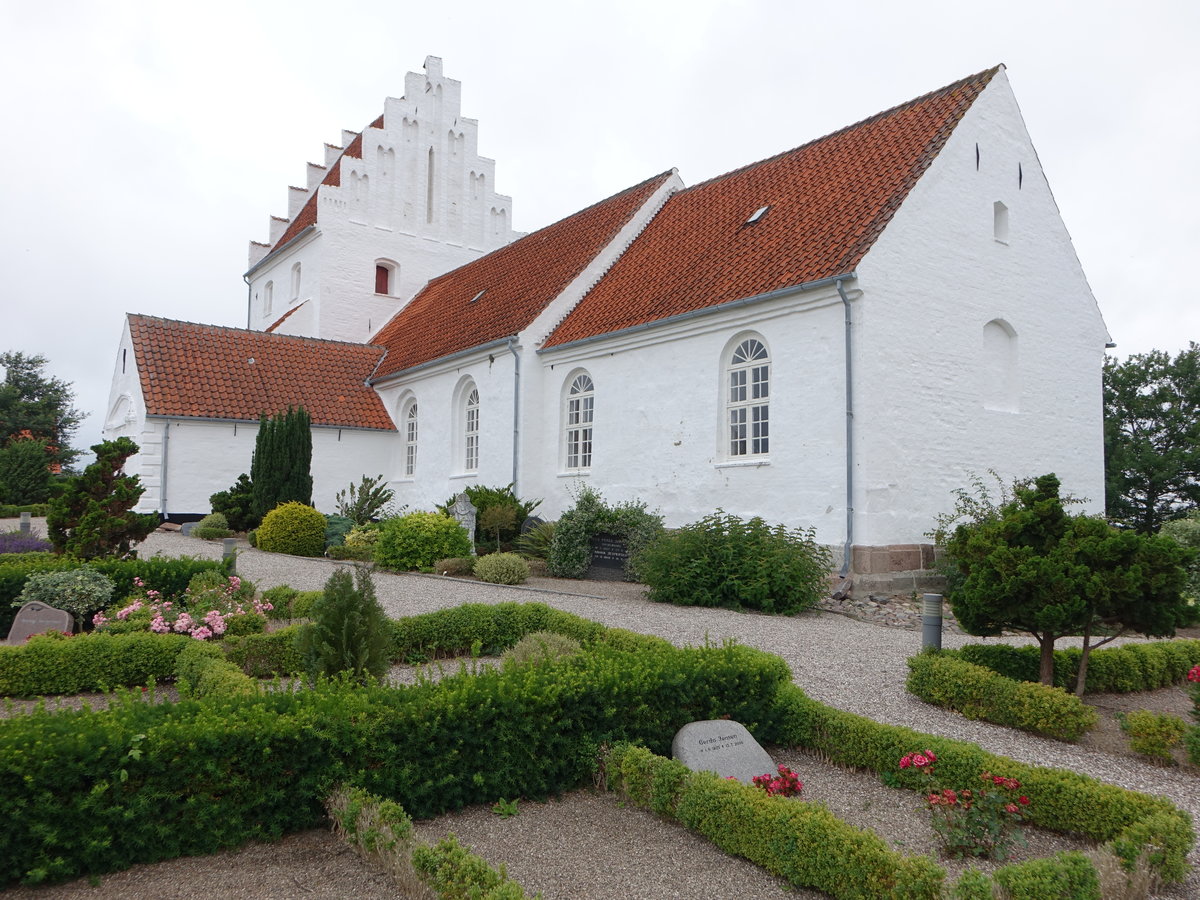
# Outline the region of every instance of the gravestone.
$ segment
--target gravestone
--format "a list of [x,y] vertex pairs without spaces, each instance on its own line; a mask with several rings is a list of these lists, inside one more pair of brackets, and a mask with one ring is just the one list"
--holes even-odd
[[71,614],[63,610],[56,609],[38,601],[30,601],[21,606],[14,619],[5,643],[15,645],[24,644],[29,636],[54,630],[69,634],[73,632],[73,618]]
[[678,731],[672,742],[672,756],[694,771],[712,771],[723,778],[732,776],[749,785],[755,776],[766,774],[775,775],[777,770],[776,764],[742,724],[729,720],[707,720],[689,723]]
[[474,545],[476,529],[476,519],[477,509],[473,504],[466,493],[462,492],[457,495],[450,511],[452,515],[466,531],[470,539],[472,549],[470,554],[475,555]]
[[610,534],[598,533],[593,536],[591,542],[591,560],[587,573],[587,578],[599,580],[624,580],[626,564],[629,558],[628,546],[623,538]]

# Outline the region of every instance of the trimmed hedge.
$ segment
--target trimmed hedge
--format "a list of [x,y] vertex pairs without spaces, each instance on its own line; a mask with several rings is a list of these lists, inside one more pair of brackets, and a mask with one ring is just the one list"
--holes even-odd
[[186,645],[198,643],[185,635],[142,632],[124,634],[107,634],[102,632],[73,635],[36,635],[20,646],[0,646],[0,695],[17,697],[103,691],[122,686],[146,685],[151,679],[161,681],[174,677],[177,658]]
[[[115,597],[124,597],[133,590],[133,579],[138,576],[149,586],[168,596],[183,593],[194,574],[208,570],[227,571],[227,564],[222,561],[197,559],[189,557],[170,558],[153,557],[146,559],[119,560],[107,559],[95,559],[86,563],[93,569],[111,578],[116,585]],[[34,553],[0,557],[0,636],[7,634],[17,610],[10,605],[20,594],[30,574],[79,568],[85,565],[83,561],[51,554]]]
[[[1200,640],[1181,639],[1130,644],[1119,647],[1101,648],[1090,653],[1085,688],[1086,693],[1121,693],[1156,689],[1183,682],[1189,670],[1200,662]],[[1035,646],[1014,647],[1007,645],[969,644],[959,649],[942,652],[990,669],[1014,680],[1037,682],[1040,675],[1039,648]],[[1075,689],[1081,651],[1077,647],[1055,651],[1054,685],[1070,691]]]
[[412,863],[417,873],[436,891],[439,898],[474,900],[527,900],[528,896],[518,883],[509,879],[505,865],[501,863],[498,870],[491,867],[484,859],[458,844],[456,837],[451,834],[433,846],[417,846],[412,853]]
[[1078,698],[1061,688],[1007,678],[990,669],[942,652],[926,652],[908,659],[909,673],[906,684],[908,691],[927,703],[959,712],[971,719],[979,719],[1067,741],[1076,741],[1099,721],[1097,713]]
[[38,504],[20,505],[4,504],[0,504],[0,518],[19,518],[22,512],[30,512],[32,517],[36,518],[41,517],[47,517],[49,510],[49,503],[42,503]]
[[229,661],[219,645],[190,640],[189,644],[178,655],[175,669],[176,683],[181,696],[203,697],[219,694],[253,694],[257,689],[257,683],[245,674],[233,663]]

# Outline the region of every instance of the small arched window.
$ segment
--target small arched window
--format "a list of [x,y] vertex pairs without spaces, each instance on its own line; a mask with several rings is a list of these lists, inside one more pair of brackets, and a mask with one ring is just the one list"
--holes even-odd
[[404,439],[404,477],[413,477],[415,473],[418,441],[418,406],[416,400],[412,400],[406,405],[403,417]]
[[292,266],[291,273],[291,300],[295,301],[299,298],[301,287],[301,263],[297,262]]
[[727,387],[725,405],[728,434],[727,453],[730,458],[767,455],[769,451],[769,413],[770,357],[765,344],[757,338],[747,338],[739,342],[731,354],[727,365],[725,382]]
[[398,282],[399,268],[397,264],[389,260],[377,260],[375,266],[375,294],[394,296],[398,288]]
[[462,416],[464,456],[463,460],[465,472],[478,472],[479,462],[480,416],[478,389],[471,383],[464,393]]
[[268,316],[272,313],[273,297],[273,281],[268,281],[265,285],[263,291],[263,312],[264,316]]
[[581,372],[572,379],[567,393],[564,415],[565,463],[567,469],[580,470],[590,468],[592,461],[594,404],[594,384],[590,376],[585,372]]

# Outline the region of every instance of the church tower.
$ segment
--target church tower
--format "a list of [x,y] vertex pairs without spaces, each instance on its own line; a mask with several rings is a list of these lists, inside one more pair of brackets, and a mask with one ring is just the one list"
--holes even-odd
[[442,59],[431,56],[426,58],[423,73],[407,73],[404,97],[386,99],[384,112],[361,132],[343,131],[338,145],[326,144],[323,163],[308,163],[305,187],[289,186],[287,217],[271,217],[269,241],[250,243],[248,328],[352,342],[367,342],[428,280],[513,241],[511,198],[495,193],[495,161],[478,155],[477,121],[460,115],[461,82],[442,76]]

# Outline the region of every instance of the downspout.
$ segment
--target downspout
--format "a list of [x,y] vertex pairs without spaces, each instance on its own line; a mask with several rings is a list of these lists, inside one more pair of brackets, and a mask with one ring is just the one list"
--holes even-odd
[[843,563],[839,576],[844,579],[849,575],[853,542],[854,506],[854,416],[852,367],[852,310],[850,301],[844,289],[842,279],[837,279],[836,287],[844,308],[845,403],[846,483],[846,538],[843,553]]
[[508,339],[507,347],[514,357],[514,380],[512,474],[513,491],[514,495],[519,496],[518,482],[519,472],[520,403],[520,357],[515,347],[516,338],[515,336]]
[[252,304],[252,289],[249,279],[246,274],[243,274],[243,280],[246,284],[247,288],[247,330],[251,330]]
[[167,486],[169,437],[170,433],[170,420],[164,420],[164,433],[162,447],[162,469],[160,479],[160,494],[161,516],[165,522],[167,518]]

